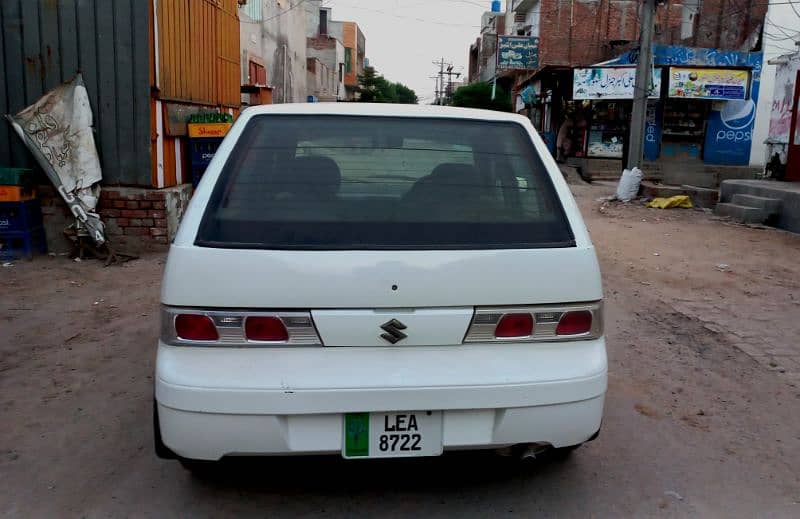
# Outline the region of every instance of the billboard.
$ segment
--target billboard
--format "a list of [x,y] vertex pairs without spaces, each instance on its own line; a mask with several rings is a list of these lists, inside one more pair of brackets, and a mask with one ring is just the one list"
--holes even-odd
[[719,100],[746,100],[749,81],[749,71],[739,69],[711,68],[691,68],[671,67],[669,73],[669,98],[689,98]]
[[539,67],[539,37],[517,36],[506,36],[502,35],[498,36],[497,65],[497,69],[521,69],[534,70]]
[[[573,100],[633,99],[636,75],[636,69],[632,67],[594,67],[592,68],[576,68],[573,72]],[[656,68],[652,76],[653,85],[648,97],[655,99],[659,99],[661,88],[661,68]]]

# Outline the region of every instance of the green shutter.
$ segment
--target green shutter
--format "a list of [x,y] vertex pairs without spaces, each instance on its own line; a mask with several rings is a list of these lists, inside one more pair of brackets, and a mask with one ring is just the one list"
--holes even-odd
[[352,72],[352,49],[350,48],[346,48],[345,51],[345,72],[349,74],[350,73]]

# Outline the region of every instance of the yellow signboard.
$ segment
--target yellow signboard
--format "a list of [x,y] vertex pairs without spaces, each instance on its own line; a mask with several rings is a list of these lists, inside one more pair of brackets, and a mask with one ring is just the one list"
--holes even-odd
[[749,80],[749,70],[716,68],[711,69],[671,67],[669,71],[669,98],[690,98],[720,100],[742,100],[747,99],[747,95]]
[[230,129],[232,125],[231,123],[190,123],[188,125],[189,137],[193,138],[204,137],[224,137]]

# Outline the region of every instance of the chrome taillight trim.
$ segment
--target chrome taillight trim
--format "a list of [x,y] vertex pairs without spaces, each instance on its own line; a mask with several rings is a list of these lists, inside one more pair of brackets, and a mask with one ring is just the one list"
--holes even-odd
[[[603,336],[603,312],[602,301],[588,303],[557,305],[542,305],[499,307],[476,307],[463,343],[532,342],[558,342],[595,339]],[[497,325],[502,317],[507,314],[520,314],[529,313],[534,319],[534,334],[526,337],[495,337],[494,333]],[[556,329],[563,314],[575,311],[588,311],[592,313],[592,327],[589,332],[573,335],[556,335]]]
[[[209,310],[194,308],[171,307],[163,305],[161,309],[161,340],[166,344],[177,346],[224,346],[247,347],[278,347],[290,345],[305,346],[323,346],[322,342],[315,326],[310,312],[297,311],[223,310]],[[219,339],[215,341],[197,341],[182,339],[176,335],[175,318],[180,314],[206,315],[212,319],[218,331]],[[277,317],[282,321],[288,332],[288,341],[258,341],[248,340],[245,334],[245,322],[247,318],[256,316]]]

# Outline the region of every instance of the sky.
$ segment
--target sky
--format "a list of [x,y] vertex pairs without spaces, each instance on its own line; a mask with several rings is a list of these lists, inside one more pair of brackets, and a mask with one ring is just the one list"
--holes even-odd
[[433,76],[438,73],[439,67],[432,62],[442,59],[454,65],[454,71],[467,75],[469,45],[479,36],[481,15],[490,9],[491,0],[325,0],[323,5],[332,8],[332,20],[357,22],[366,38],[366,56],[379,73],[384,75],[388,80],[402,83],[414,89],[422,104],[433,102],[435,88]]

